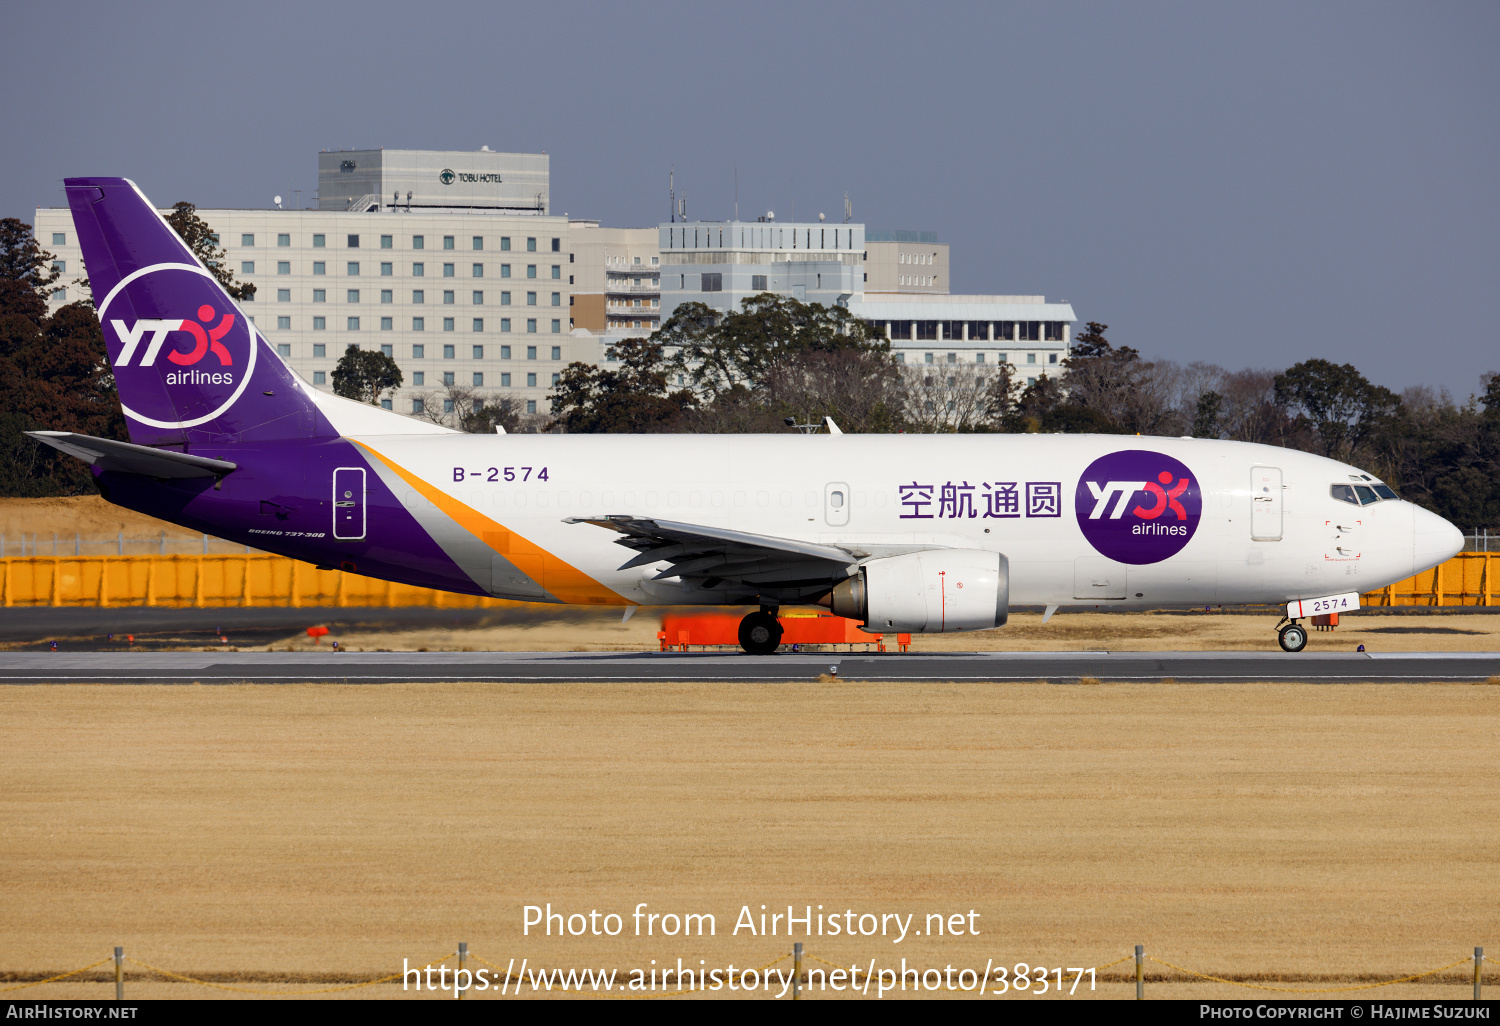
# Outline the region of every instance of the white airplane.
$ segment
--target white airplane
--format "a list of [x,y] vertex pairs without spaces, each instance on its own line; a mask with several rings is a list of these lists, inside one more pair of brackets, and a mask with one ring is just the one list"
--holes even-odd
[[740,643],[747,652],[770,653],[780,644],[779,606],[818,603],[874,632],[940,633],[998,628],[1013,606],[1142,608],[1173,604],[1286,603],[1278,638],[1287,652],[1306,647],[1305,617],[1357,609],[1360,595],[1434,566],[1462,550],[1460,531],[1357,468],[1298,451],[1228,441],[1103,435],[844,435],[703,435],[468,435],[328,395],[296,376],[128,179],[68,179],[67,190],[132,443],[44,430],[33,436],[90,462],[102,493],[111,502],[262,549],[383,579],[513,600],[625,606],[683,604],[760,606],[741,621]]

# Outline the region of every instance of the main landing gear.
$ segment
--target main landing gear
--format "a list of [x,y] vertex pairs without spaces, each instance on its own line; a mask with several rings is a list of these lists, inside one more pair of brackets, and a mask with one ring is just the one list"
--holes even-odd
[[738,640],[743,650],[748,654],[765,655],[774,653],[780,645],[783,632],[782,627],[776,617],[777,609],[770,607],[762,607],[759,611],[748,614],[741,621],[738,632]]
[[1286,622],[1284,617],[1284,626],[1280,626],[1278,632],[1278,638],[1280,646],[1286,652],[1293,653],[1302,651],[1306,646],[1308,639],[1308,633],[1305,627],[1296,621]]

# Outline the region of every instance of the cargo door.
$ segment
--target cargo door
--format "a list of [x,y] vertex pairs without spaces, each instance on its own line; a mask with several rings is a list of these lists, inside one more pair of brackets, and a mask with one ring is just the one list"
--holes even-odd
[[364,468],[341,467],[335,469],[333,477],[333,536],[338,540],[363,540],[366,534],[366,472]]
[[849,522],[850,492],[847,483],[835,482],[825,486],[825,520],[828,525],[838,527],[847,526]]
[[1074,595],[1075,599],[1098,601],[1126,599],[1129,572],[1125,565],[1095,557],[1083,557],[1075,560],[1075,582]]
[[1252,468],[1252,489],[1251,524],[1252,540],[1275,541],[1282,539],[1283,488],[1281,469],[1272,467],[1258,466]]

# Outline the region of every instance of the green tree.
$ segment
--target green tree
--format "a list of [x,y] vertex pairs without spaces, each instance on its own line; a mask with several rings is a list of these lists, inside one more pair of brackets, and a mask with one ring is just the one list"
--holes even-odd
[[599,366],[575,362],[566,367],[551,395],[552,425],[577,433],[658,431],[675,423],[695,403],[690,390],[671,391],[668,386],[668,365],[662,344],[654,339],[628,338],[612,345],[607,352],[611,359]]
[[52,254],[42,250],[33,233],[32,226],[14,218],[0,219],[0,280],[10,284],[15,289],[29,289],[44,302],[59,275],[51,268]]
[[1211,390],[1200,393],[1196,402],[1192,433],[1195,438],[1218,438],[1220,433],[1220,424],[1223,406],[1223,397],[1219,392]]
[[167,221],[185,242],[196,257],[205,265],[231,297],[238,301],[252,301],[257,289],[254,284],[237,282],[229,268],[226,250],[221,247],[217,235],[202,218],[197,215],[195,205],[184,200],[175,204],[171,213],[165,217]]
[[497,427],[503,428],[506,433],[514,433],[520,425],[521,419],[514,400],[506,398],[484,402],[477,409],[472,406],[459,411],[459,427],[462,432],[488,434],[495,433]]
[[1275,403],[1283,409],[1304,417],[1316,428],[1320,451],[1326,456],[1348,462],[1379,426],[1399,412],[1401,400],[1387,388],[1371,384],[1352,364],[1337,365],[1324,359],[1316,358],[1296,365],[1274,379]]
[[404,376],[393,358],[379,351],[364,350],[351,342],[333,371],[332,380],[335,394],[377,406],[385,394],[400,387]]

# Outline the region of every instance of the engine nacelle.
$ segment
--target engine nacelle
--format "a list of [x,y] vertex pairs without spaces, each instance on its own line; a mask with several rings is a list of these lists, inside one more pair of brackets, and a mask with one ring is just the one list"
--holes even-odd
[[830,606],[835,615],[864,621],[863,630],[874,633],[892,632],[933,633],[979,630],[1002,626],[1007,622],[1009,597],[1007,556],[995,552],[967,549],[935,549],[872,560],[862,565],[857,575],[838,584],[831,595]]

